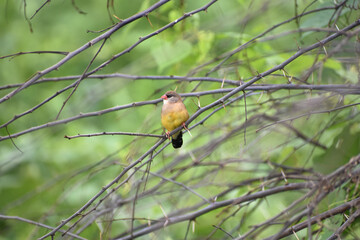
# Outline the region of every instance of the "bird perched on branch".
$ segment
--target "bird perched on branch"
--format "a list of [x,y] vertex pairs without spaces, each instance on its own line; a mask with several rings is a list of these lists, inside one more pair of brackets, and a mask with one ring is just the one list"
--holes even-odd
[[[161,97],[163,100],[163,104],[161,114],[161,121],[164,128],[168,131],[166,134],[169,137],[170,132],[182,125],[186,130],[185,122],[189,119],[189,115],[187,110],[185,106],[182,101],[181,97],[174,91],[168,91]],[[183,143],[182,134],[181,130],[172,136],[172,144],[174,148],[180,148]]]

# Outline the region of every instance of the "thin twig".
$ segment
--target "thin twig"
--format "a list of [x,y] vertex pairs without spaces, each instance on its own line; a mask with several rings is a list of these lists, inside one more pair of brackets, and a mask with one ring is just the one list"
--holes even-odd
[[[7,55],[0,57],[0,59],[10,58],[14,58],[14,57],[23,55],[32,54],[53,54],[66,55],[70,52],[58,51],[31,51],[29,52],[20,52],[13,54]],[[18,84],[19,87],[22,84]]]
[[140,133],[122,132],[121,132],[103,132],[99,133],[85,134],[80,134],[72,136],[69,136],[65,135],[64,138],[71,139],[82,137],[90,137],[99,136],[112,135],[110,136],[119,135],[138,136],[147,137],[164,138],[166,138],[165,135],[146,134]]
[[[0,215],[0,219],[9,220],[15,220],[24,222],[38,226],[48,229],[50,229],[50,230],[54,229],[53,227],[37,222],[31,220],[16,216],[14,216]],[[86,238],[84,238],[75,234],[71,233],[66,233],[66,235],[73,237],[77,239],[86,240]],[[58,230],[62,233],[65,233],[65,231],[63,230]]]
[[45,75],[59,68],[63,65],[82,52],[99,42],[106,38],[108,38],[115,32],[124,26],[130,23],[147,15],[164,4],[171,0],[160,0],[151,6],[147,9],[128,18],[123,21],[118,23],[112,28],[106,32],[95,38],[90,41],[77,49],[71,52],[65,57],[61,60],[55,64],[43,70],[38,72],[26,82],[16,89],[12,91],[0,99],[0,103],[6,101],[12,97],[19,92],[28,87]]

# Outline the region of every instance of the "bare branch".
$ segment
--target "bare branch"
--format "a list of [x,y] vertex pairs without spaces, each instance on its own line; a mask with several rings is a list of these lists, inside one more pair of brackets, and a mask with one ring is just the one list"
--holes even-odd
[[[343,213],[347,210],[356,206],[360,203],[360,197],[349,202],[343,204],[339,206],[324,212],[313,217],[307,221],[297,224],[293,226],[284,232],[278,237],[282,238],[288,236],[305,228],[308,227],[308,222],[312,225],[318,223],[318,221],[321,221],[325,219],[330,218],[338,214],[342,214]],[[332,237],[329,239],[337,239],[337,237]],[[270,238],[266,238],[267,240],[272,239],[272,237],[268,237]]]
[[69,136],[65,135],[64,138],[71,139],[82,137],[92,137],[97,136],[112,135],[110,136],[119,135],[138,136],[149,137],[162,138],[166,138],[165,135],[161,135],[147,134],[138,133],[122,132],[102,132],[102,133],[84,134],[80,134],[73,136]]
[[31,78],[19,87],[0,99],[0,104],[5,101],[6,101],[19,92],[33,84],[36,81],[45,75],[57,69],[70,60],[82,52],[91,47],[102,40],[110,37],[111,35],[122,27],[138,19],[147,15],[151,12],[158,8],[170,0],[161,0],[156,3],[147,9],[117,24],[111,29],[97,37],[93,39],[84,45],[77,49],[71,52],[65,57],[61,60],[52,66],[37,73]]
[[[53,228],[50,226],[37,222],[31,220],[16,216],[14,216],[0,215],[0,219],[11,220],[15,220],[25,222],[33,225],[40,226],[40,227],[52,230]],[[84,238],[75,234],[71,233],[66,233],[66,235],[73,237],[77,239],[86,240],[86,238]],[[65,231],[63,230],[59,230],[60,232],[65,233]]]
[[[29,52],[20,52],[13,54],[7,55],[0,57],[0,59],[10,58],[14,58],[14,57],[23,55],[32,54],[55,54],[66,55],[70,52],[56,51],[31,51]],[[22,84],[16,84],[18,85],[13,87],[17,87],[21,85]]]

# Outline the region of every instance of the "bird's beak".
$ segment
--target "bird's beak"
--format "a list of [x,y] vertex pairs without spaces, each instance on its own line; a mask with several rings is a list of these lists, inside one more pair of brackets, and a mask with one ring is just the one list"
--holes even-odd
[[165,94],[161,96],[162,99],[167,100],[168,98]]

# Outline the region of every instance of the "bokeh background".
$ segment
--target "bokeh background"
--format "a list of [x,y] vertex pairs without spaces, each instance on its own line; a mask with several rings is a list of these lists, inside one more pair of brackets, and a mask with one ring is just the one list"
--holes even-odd
[[[0,2],[0,114],[0,239],[34,239],[46,236],[51,230],[33,223],[42,223],[53,229],[68,219],[61,230],[68,230],[81,239],[129,239],[136,236],[142,239],[262,239],[272,236],[276,240],[289,227],[304,222],[311,226],[285,236],[289,239],[327,239],[345,225],[340,233],[346,240],[360,238],[358,214],[359,196],[358,162],[360,149],[359,83],[359,0],[321,1],[297,0],[258,1],[230,0],[164,1],[151,11],[125,25],[120,23],[158,3],[150,0],[118,1],[113,0],[103,1],[68,0],[56,1],[5,1]],[[189,125],[192,137],[184,131],[184,146],[175,151],[166,139],[160,137],[130,136],[119,132],[163,135],[160,122],[161,96],[165,91],[175,90],[180,93],[192,118]],[[310,219],[352,201],[356,203],[330,217],[312,223]],[[230,91],[271,69],[274,69],[246,88],[226,97]],[[320,44],[310,51],[306,51],[280,69],[275,69],[296,53],[313,44]],[[82,46],[121,25],[110,37],[81,50]],[[57,68],[42,74],[74,51],[80,52]],[[13,94],[24,83],[38,75],[42,76],[30,85]],[[67,139],[63,137],[95,133],[100,135]],[[54,239],[73,238],[56,231]],[[166,26],[163,30],[144,41],[140,40]],[[340,30],[352,24],[352,28],[340,35]],[[324,44],[323,40],[333,34],[339,34]],[[275,190],[259,197],[254,196],[266,190]],[[89,203],[79,216],[74,213]],[[99,65],[110,60],[108,64],[98,70]],[[116,59],[111,58],[131,47]],[[250,200],[238,199],[250,195]],[[110,136],[103,132],[119,133]],[[92,74],[80,77],[94,70]]]

